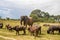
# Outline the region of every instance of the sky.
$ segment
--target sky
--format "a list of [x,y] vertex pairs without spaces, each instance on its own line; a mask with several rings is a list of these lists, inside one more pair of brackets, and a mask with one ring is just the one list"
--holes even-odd
[[29,16],[32,11],[32,10],[39,9],[45,12],[49,12],[50,15],[60,15],[60,0],[0,0],[0,15],[2,18],[6,18],[7,17],[17,19],[21,17],[19,16],[25,15]]

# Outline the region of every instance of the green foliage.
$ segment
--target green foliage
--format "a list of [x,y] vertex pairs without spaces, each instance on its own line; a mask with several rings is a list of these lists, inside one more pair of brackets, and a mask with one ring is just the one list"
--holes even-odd
[[[42,11],[38,9],[36,9],[32,11],[30,15],[30,18],[31,16],[34,20],[34,21],[38,22],[36,21],[45,22],[55,22],[56,17],[54,20],[55,15],[54,17],[54,15],[52,16],[47,12]],[[59,19],[59,16],[58,17]]]
[[35,11],[34,9],[31,13],[33,14],[37,14],[41,12],[41,10],[37,9]]
[[10,20],[10,18],[8,17],[6,17],[6,20]]
[[3,19],[1,17],[0,15],[0,19]]

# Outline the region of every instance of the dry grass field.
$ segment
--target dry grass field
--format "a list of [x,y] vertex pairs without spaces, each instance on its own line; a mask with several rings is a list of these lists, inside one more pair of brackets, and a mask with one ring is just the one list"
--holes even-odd
[[[15,25],[20,25],[20,21],[7,20],[0,20],[1,23],[2,21],[4,25],[3,29],[0,29],[0,40],[60,40],[60,36],[58,32],[55,32],[54,36],[53,34],[47,34],[47,32],[46,32],[48,28],[49,27],[42,26],[44,23],[45,25],[45,23],[37,22],[36,23],[40,25],[42,28],[41,31],[42,29],[42,33],[43,34],[39,35],[39,37],[35,37],[30,35],[30,34],[26,29],[27,34],[26,32],[26,35],[21,35],[17,36],[15,33],[15,31],[11,32],[8,31],[5,27],[6,24],[10,24],[13,28]],[[56,25],[60,25],[59,23],[46,23],[47,24],[50,24],[53,25],[51,24]],[[20,35],[21,34],[24,32],[20,31]],[[1,37],[2,36],[4,37]]]

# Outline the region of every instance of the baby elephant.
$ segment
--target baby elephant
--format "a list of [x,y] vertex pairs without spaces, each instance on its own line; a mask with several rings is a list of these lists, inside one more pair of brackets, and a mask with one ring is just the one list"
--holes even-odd
[[47,31],[48,35],[49,33],[53,33],[54,35],[54,31],[59,31],[60,34],[60,26],[55,26],[53,25],[49,27]]

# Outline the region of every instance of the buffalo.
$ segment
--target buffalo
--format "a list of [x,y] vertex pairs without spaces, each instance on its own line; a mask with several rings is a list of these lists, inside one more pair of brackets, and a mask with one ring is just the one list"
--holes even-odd
[[30,26],[28,29],[29,33],[30,31],[32,35],[37,36],[39,35],[37,34],[41,34],[41,27],[37,26],[33,25],[35,26]]
[[0,28],[3,28],[3,23],[0,23]]
[[26,27],[24,26],[20,26],[19,28],[19,25],[16,26],[11,29],[16,31],[16,35],[19,35],[19,31],[23,31],[25,33],[23,33],[25,36],[26,32]]
[[9,25],[11,24],[7,24],[6,27],[7,30],[12,31],[12,26]]
[[60,26],[54,25],[56,26],[52,25],[48,28],[47,33],[50,34],[48,33],[53,33],[54,35],[54,31],[59,31],[60,34]]

